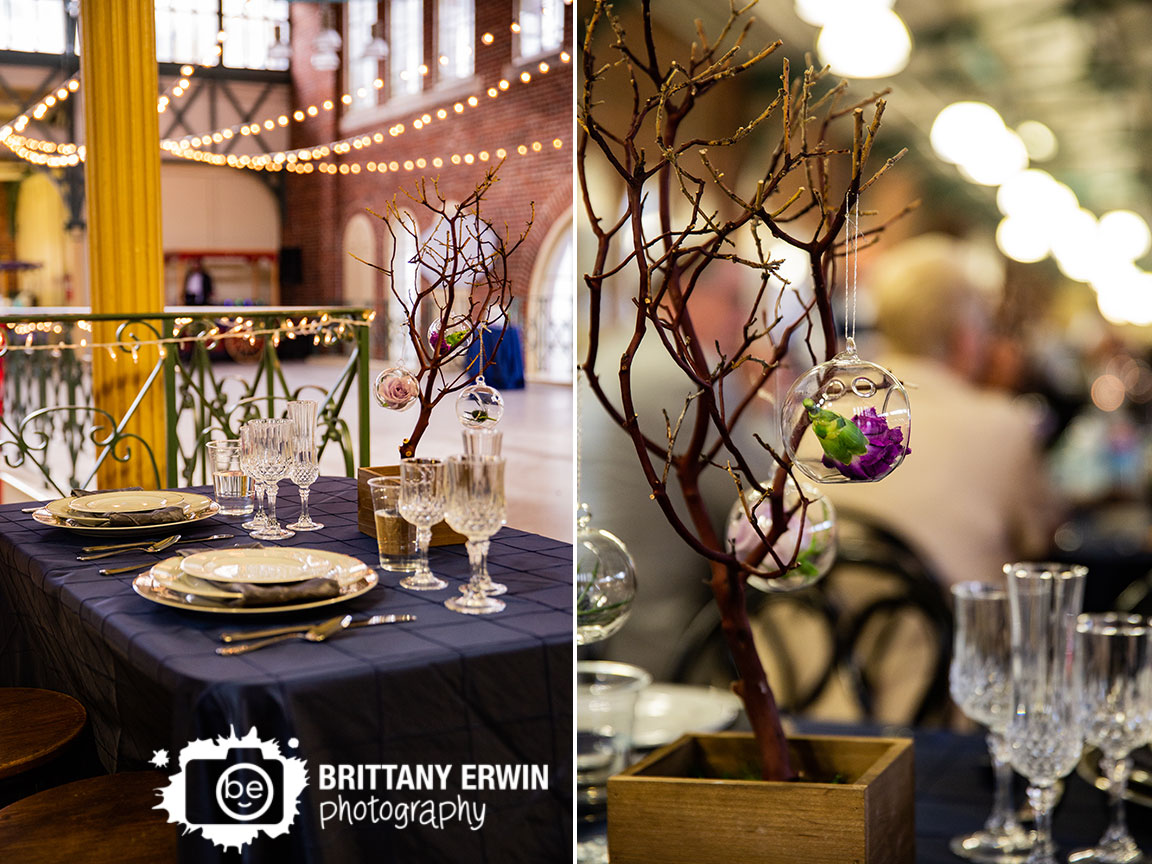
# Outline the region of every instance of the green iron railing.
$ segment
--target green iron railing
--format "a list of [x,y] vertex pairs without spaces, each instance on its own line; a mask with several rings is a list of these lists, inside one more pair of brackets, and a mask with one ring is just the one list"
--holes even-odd
[[[339,448],[347,475],[370,462],[369,389],[369,310],[358,307],[196,307],[143,316],[95,315],[81,309],[37,310],[35,314],[0,314],[0,333],[3,337],[3,413],[0,417],[0,474],[30,491],[65,494],[71,488],[88,488],[105,460],[149,459],[157,488],[211,482],[204,458],[204,443],[212,437],[236,437],[241,423],[258,416],[278,416],[289,399],[314,398],[318,401],[318,441],[321,457],[330,445]],[[92,350],[107,350],[127,362],[141,362],[142,355],[157,357],[123,417],[115,417],[93,404]],[[291,348],[305,343],[341,350],[345,361],[331,382],[293,384],[286,377],[280,354],[305,353]],[[163,473],[150,443],[125,430],[149,388],[163,386],[166,420]],[[114,345],[93,347],[92,322],[116,322]],[[354,391],[356,414],[349,422],[344,409]],[[147,348],[162,343],[163,351]]]

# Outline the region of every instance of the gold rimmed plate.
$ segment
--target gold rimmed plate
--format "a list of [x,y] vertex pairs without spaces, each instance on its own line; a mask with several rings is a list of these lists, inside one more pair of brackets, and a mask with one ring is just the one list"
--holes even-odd
[[[1135,764],[1124,796],[1127,801],[1146,807],[1152,807],[1152,753],[1146,747],[1133,752],[1132,756]],[[1077,767],[1077,772],[1081,778],[1102,791],[1108,791],[1109,781],[1103,776],[1099,766],[1100,754],[1097,749],[1090,747],[1085,749],[1085,753]]]
[[220,600],[196,595],[181,594],[163,586],[149,572],[136,577],[132,583],[133,590],[143,598],[157,604],[187,611],[226,614],[271,614],[301,611],[341,603],[363,595],[378,585],[378,575],[370,569],[366,569],[361,578],[343,585],[339,595],[318,600],[278,606],[230,606]]
[[[185,520],[152,525],[112,526],[99,524],[102,518],[73,514],[66,509],[69,499],[61,499],[35,511],[32,515],[33,519],[40,524],[51,527],[56,527],[71,531],[81,536],[102,537],[126,537],[170,533],[213,517],[219,512],[219,506],[210,500],[208,506],[198,511],[192,511],[192,515]],[[61,513],[61,504],[65,508]]]

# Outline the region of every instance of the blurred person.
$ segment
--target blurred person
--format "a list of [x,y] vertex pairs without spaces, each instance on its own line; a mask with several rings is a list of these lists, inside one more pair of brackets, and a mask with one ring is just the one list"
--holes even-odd
[[184,280],[184,297],[185,305],[194,306],[210,305],[213,292],[213,280],[203,267],[203,262],[201,258],[195,258]]
[[994,346],[990,326],[1003,272],[976,247],[947,236],[929,234],[903,242],[877,260],[868,277],[883,349],[879,357],[865,357],[889,369],[908,389],[911,408],[910,453],[899,468],[880,482],[823,486],[823,490],[844,514],[857,514],[900,536],[945,585],[973,579],[987,581],[999,579],[1004,562],[1041,556],[1048,550],[1058,511],[1041,466],[1033,416],[1006,393],[979,385]]

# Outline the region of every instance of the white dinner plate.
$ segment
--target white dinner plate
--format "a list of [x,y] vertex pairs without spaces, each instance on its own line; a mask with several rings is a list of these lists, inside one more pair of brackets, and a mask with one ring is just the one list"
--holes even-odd
[[182,557],[176,556],[160,561],[152,567],[151,574],[158,584],[177,594],[184,595],[188,594],[216,600],[228,600],[242,597],[240,593],[221,589],[209,582],[186,573],[181,568]]
[[177,493],[138,491],[97,493],[85,496],[69,499],[69,511],[98,516],[114,513],[137,513],[172,506],[182,506],[183,498]]
[[315,549],[282,548],[212,550],[194,554],[182,559],[180,567],[183,572],[194,577],[222,582],[242,582],[256,584],[286,583],[327,576],[344,581],[356,578],[369,567],[361,561],[350,556]]
[[195,512],[187,520],[152,525],[132,526],[111,526],[99,524],[103,518],[92,516],[80,516],[67,510],[69,499],[62,499],[50,503],[35,511],[31,517],[40,524],[69,530],[81,536],[100,537],[104,538],[142,536],[178,532],[190,525],[197,523],[216,515],[220,507],[213,501],[206,508]]
[[229,606],[210,598],[176,593],[157,582],[149,572],[137,576],[132,583],[133,589],[138,595],[151,602],[181,610],[225,614],[264,614],[294,612],[340,603],[362,596],[378,584],[378,575],[366,567],[360,578],[343,585],[339,595],[318,600],[280,606]]
[[673,742],[685,733],[718,731],[728,727],[736,719],[742,707],[740,699],[732,693],[711,687],[656,683],[642,690],[637,699],[633,737],[634,746],[643,749],[655,748]]

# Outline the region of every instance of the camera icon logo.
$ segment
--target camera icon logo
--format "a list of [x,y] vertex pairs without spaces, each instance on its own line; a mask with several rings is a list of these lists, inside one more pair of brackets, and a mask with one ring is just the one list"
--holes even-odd
[[223,848],[241,848],[262,833],[272,837],[286,833],[295,819],[299,797],[308,783],[304,760],[283,755],[276,741],[262,741],[253,727],[244,737],[237,737],[234,732],[218,739],[193,741],[180,751],[180,771],[171,777],[170,785],[160,788],[162,799],[157,808],[167,810],[170,822],[177,822],[192,830],[199,830],[205,837]]

